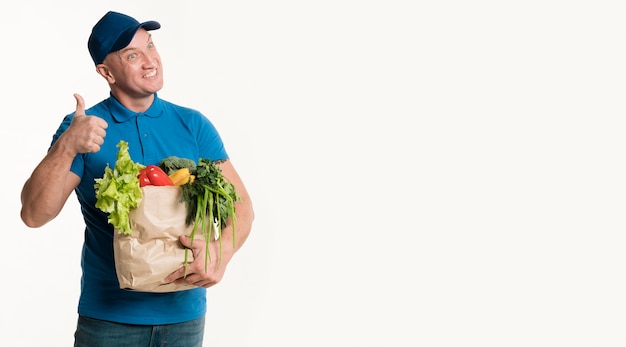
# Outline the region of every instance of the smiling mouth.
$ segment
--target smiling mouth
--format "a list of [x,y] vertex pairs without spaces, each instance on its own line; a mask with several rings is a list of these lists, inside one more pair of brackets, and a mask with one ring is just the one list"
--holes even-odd
[[148,78],[156,76],[157,71],[156,70],[156,69],[148,73],[143,76],[144,78]]

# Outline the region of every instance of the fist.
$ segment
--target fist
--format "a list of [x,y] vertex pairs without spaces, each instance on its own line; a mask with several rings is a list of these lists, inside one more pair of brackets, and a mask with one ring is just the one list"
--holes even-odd
[[87,116],[85,113],[85,104],[83,98],[78,94],[74,94],[76,101],[76,110],[73,119],[67,132],[72,134],[73,143],[77,153],[97,152],[100,150],[100,146],[104,143],[104,139],[106,135],[106,129],[108,125],[106,121],[96,116]]

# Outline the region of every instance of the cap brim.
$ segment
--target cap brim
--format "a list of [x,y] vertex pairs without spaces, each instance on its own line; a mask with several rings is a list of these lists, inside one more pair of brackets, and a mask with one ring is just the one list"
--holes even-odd
[[139,27],[143,28],[149,31],[152,30],[156,30],[160,28],[161,26],[159,22],[153,21],[147,21],[142,23],[141,23]]

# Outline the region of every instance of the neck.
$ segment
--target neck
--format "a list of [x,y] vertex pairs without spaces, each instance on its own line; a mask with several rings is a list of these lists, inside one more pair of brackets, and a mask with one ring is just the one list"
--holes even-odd
[[124,106],[130,110],[136,112],[145,112],[152,104],[154,100],[155,95],[151,94],[146,96],[133,96],[125,94],[116,93],[115,91],[112,91],[113,96]]

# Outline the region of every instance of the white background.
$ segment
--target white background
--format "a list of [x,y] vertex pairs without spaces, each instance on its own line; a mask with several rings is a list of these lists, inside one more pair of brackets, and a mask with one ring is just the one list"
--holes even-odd
[[257,217],[251,237],[231,264],[223,282],[208,291],[209,309],[205,346],[626,346],[625,225],[626,197],[624,96],[626,91],[626,4],[622,1],[419,1],[318,0],[314,1],[23,1],[0,10],[2,103],[5,125],[0,128],[4,162],[2,173],[3,239],[0,260],[4,271],[0,328],[3,341],[15,341],[11,346],[71,346],[75,324],[80,272],[79,263],[83,224],[74,195],[56,220],[38,229],[27,229],[19,219],[21,185],[43,156],[62,117],[75,109],[74,92],[82,93],[88,107],[108,96],[108,85],[96,73],[85,45],[92,26],[108,10],[122,11],[142,21],[159,20],[163,27],[152,34],[164,61],[165,85],[160,97],[202,111],[216,124],[253,198]]

